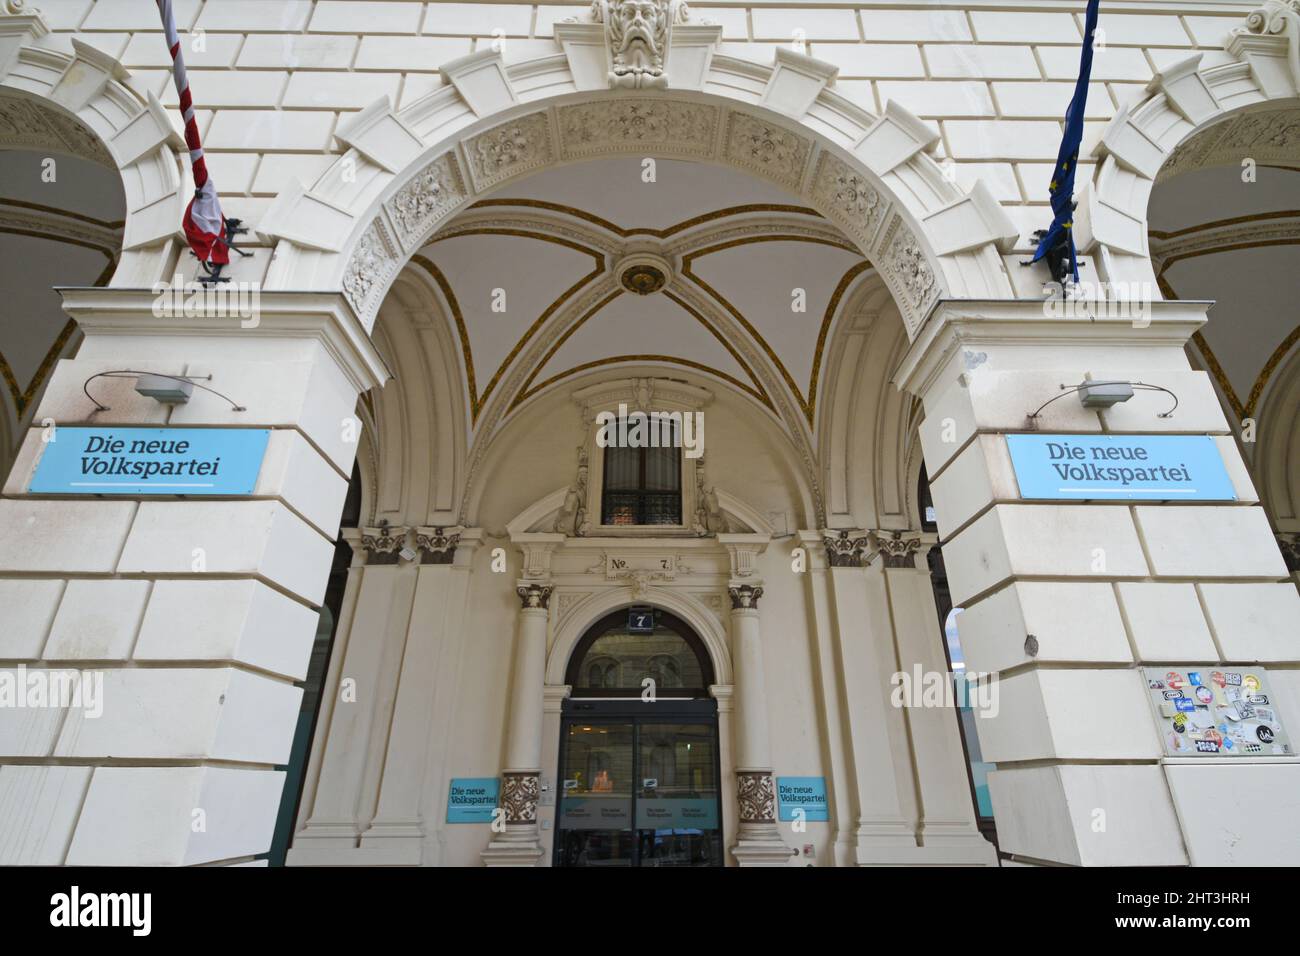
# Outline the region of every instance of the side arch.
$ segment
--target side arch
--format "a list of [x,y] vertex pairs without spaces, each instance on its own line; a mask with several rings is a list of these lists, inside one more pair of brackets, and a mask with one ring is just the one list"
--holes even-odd
[[0,137],[17,137],[17,142],[88,158],[119,171],[126,200],[126,215],[121,255],[110,285],[121,287],[149,287],[167,275],[179,252],[186,179],[179,153],[183,145],[160,102],[151,93],[146,100],[125,84],[130,75],[118,60],[73,37],[73,54],[35,45],[50,30],[40,13],[10,2],[8,12],[0,11]]
[[1294,163],[1300,120],[1300,11],[1282,0],[1267,0],[1225,39],[1225,55],[1196,54],[1157,73],[1148,87],[1149,96],[1137,104],[1120,109],[1107,126],[1093,155],[1099,159],[1093,178],[1079,196],[1075,220],[1079,251],[1095,259],[1100,279],[1110,283],[1131,283],[1146,290],[1151,299],[1162,298],[1151,263],[1147,229],[1147,207],[1157,179],[1179,172],[1222,163],[1230,156],[1250,156],[1263,163],[1286,156]]

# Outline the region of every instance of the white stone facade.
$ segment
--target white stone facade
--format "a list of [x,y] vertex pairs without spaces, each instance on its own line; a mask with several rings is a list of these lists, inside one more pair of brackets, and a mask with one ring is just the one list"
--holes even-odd
[[[709,651],[718,708],[728,864],[1294,864],[1300,839],[1300,759],[1165,758],[1140,668],[1181,662],[1266,667],[1284,724],[1300,735],[1300,603],[1293,562],[1300,525],[1297,335],[1260,333],[1262,354],[1225,348],[1207,303],[1173,294],[1174,267],[1203,237],[1155,228],[1152,197],[1200,169],[1295,166],[1300,154],[1300,13],[1294,3],[1179,0],[1105,3],[1078,173],[1076,227],[1085,278],[1110,284],[1101,308],[1067,316],[1044,304],[1045,270],[1020,266],[1051,217],[1046,194],[1082,42],[1082,4],[1058,0],[834,6],[789,2],[690,7],[646,2],[662,20],[643,57],[621,60],[608,32],[623,3],[588,6],[362,0],[176,0],[205,149],[226,212],[254,230],[230,277],[259,288],[259,316],[158,316],[154,284],[197,273],[178,231],[191,187],[156,9],[136,0],[0,0],[0,148],[75,155],[121,178],[122,221],[86,223],[4,201],[13,232],[114,247],[111,278],[57,281],[76,332],[28,343],[30,387],[9,369],[0,524],[0,667],[102,670],[106,712],[1,710],[0,863],[241,863],[268,851],[353,463],[363,489],[353,547],[288,857],[289,864],[549,864],[556,810],[527,787],[556,776],[567,663],[591,623],[625,605],[646,602],[686,620]],[[1213,435],[1236,489],[1236,501],[1179,505],[1033,502],[1021,497],[1005,440],[1064,385],[1092,379],[1154,383],[1178,398],[1147,392],[1105,411],[1057,401],[1036,422],[1047,433]],[[58,498],[28,492],[50,427],[85,425],[270,427],[273,442],[248,499]],[[594,413],[622,402],[706,416],[709,450],[683,468],[683,520],[668,533],[603,527]],[[977,829],[955,712],[890,706],[891,674],[947,669],[927,552],[940,542],[969,668],[1000,674],[1001,715],[977,722],[995,810],[1000,856]],[[825,777],[831,818],[800,833],[745,810],[745,785],[774,775]],[[504,835],[444,823],[449,778],[504,776],[518,803]],[[98,372],[136,369],[205,377],[241,407],[205,393],[171,409],[136,394],[126,379],[98,379],[94,406],[83,386]],[[631,262],[659,264],[679,327],[639,340],[646,314],[619,281]],[[1295,245],[1283,204],[1214,228],[1221,246]],[[823,321],[802,327],[767,314],[797,284]],[[635,194],[615,176],[656,160],[664,192]],[[524,304],[497,321],[483,302],[498,283]],[[938,529],[929,532],[916,489],[925,467]],[[1231,806],[1244,831],[1229,835],[1207,807]]]

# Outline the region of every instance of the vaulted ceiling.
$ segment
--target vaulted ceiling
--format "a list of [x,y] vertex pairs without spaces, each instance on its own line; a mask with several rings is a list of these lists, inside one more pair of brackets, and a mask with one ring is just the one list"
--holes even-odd
[[636,364],[674,367],[729,384],[795,428],[812,432],[831,328],[860,279],[873,273],[869,264],[831,224],[772,185],[731,169],[675,160],[632,158],[603,159],[546,171],[471,206],[421,248],[410,266],[430,276],[459,343],[471,421],[477,423],[490,403],[503,403],[505,415],[547,388],[594,369]]

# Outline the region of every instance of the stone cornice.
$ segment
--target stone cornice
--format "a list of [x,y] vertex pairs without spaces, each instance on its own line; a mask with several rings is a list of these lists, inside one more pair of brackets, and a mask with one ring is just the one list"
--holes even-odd
[[1054,347],[1086,346],[1131,349],[1135,347],[1181,347],[1204,324],[1211,301],[1186,300],[1172,301],[1160,300],[1140,303],[1148,321],[1136,322],[1132,317],[1081,314],[1072,318],[1050,318],[1046,300],[940,300],[890,379],[898,388],[922,396],[956,352],[964,345],[1016,346],[1049,343]]
[[381,386],[393,376],[341,293],[325,292],[259,291],[257,326],[244,327],[239,316],[209,318],[155,313],[155,305],[161,293],[152,289],[85,287],[56,287],[63,300],[64,309],[76,320],[88,338],[95,335],[188,336],[277,336],[314,338],[321,341],[360,392]]

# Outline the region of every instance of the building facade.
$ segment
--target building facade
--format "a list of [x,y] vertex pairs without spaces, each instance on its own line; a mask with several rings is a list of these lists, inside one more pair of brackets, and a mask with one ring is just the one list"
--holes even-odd
[[[602,0],[591,6],[390,0],[176,0],[205,153],[227,214],[251,227],[224,283],[205,290],[179,230],[192,185],[157,7],[148,0],[0,0],[0,363],[7,385],[0,436],[0,676],[0,864],[577,865],[1273,865],[1300,862],[1299,678],[1300,334],[1290,297],[1300,235],[1300,10],[1294,0],[1103,1],[1079,160],[1074,225],[1085,293],[1064,298],[1033,254],[1081,53],[1085,4],[1068,0],[819,3]],[[1198,447],[1222,471],[1223,491],[1034,494],[1017,450],[1036,435],[1081,448]],[[113,443],[230,441],[229,470],[260,435],[247,484],[210,493],[51,479],[64,447],[72,469]],[[1098,383],[1120,383],[1125,401],[1091,397]],[[651,413],[656,443],[627,433]]]

